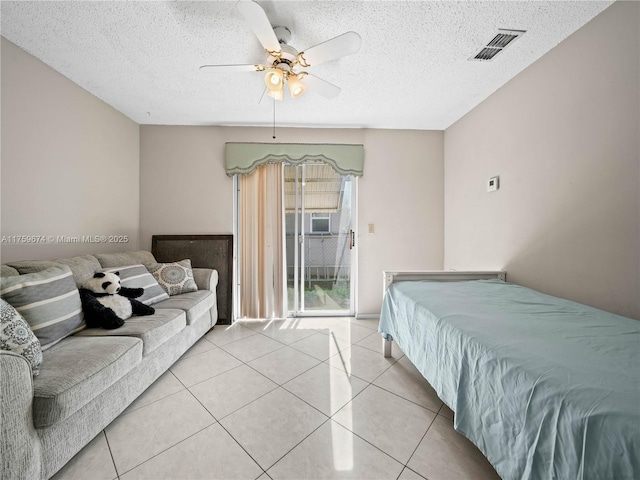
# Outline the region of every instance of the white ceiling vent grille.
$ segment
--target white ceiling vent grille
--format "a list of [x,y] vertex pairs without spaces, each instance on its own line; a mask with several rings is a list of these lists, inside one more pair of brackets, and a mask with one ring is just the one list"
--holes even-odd
[[469,60],[474,60],[487,61],[491,60],[499,53],[516,39],[527,31],[515,30],[499,29],[492,39],[484,46],[479,49],[476,53],[469,58]]

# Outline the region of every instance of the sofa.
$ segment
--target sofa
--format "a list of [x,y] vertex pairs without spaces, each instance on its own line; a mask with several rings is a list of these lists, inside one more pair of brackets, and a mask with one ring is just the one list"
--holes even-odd
[[[51,477],[123,411],[198,340],[214,326],[217,320],[216,291],[218,276],[214,269],[192,269],[198,290],[173,296],[151,305],[156,311],[152,316],[132,317],[119,329],[84,328],[64,338],[42,352],[42,362],[37,376],[33,377],[30,363],[25,357],[7,350],[0,350],[0,435],[1,479],[45,479]],[[67,259],[11,262],[1,266],[1,277],[31,274],[62,265],[69,266],[78,287],[97,271],[109,268],[140,264],[150,268],[158,264],[151,253],[142,251],[111,254],[84,255]]]

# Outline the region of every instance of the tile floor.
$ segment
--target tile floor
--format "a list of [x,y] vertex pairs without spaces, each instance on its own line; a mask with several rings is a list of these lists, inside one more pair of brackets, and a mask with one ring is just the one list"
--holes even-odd
[[307,318],[271,322],[243,321],[230,327],[218,326],[197,343],[122,414],[54,476],[54,480],[73,479],[109,480],[158,479],[424,479],[499,479],[490,464],[470,442],[453,430],[453,415],[409,361],[394,345],[393,358],[383,358],[376,320],[358,320],[351,318]]

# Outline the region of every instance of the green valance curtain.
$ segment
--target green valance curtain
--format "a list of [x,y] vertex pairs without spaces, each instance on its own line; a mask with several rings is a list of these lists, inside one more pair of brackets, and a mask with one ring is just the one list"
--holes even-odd
[[340,144],[304,144],[282,143],[241,143],[227,142],[225,146],[225,163],[226,175],[231,176],[238,174],[245,175],[254,172],[259,165],[270,163],[280,163],[284,161],[295,164],[310,161],[319,161],[331,165],[336,172],[342,175],[362,176],[364,163],[364,145]]

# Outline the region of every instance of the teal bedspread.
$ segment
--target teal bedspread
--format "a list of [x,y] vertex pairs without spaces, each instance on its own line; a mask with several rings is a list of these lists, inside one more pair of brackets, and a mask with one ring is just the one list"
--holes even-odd
[[497,280],[480,280],[459,282],[416,281],[393,283],[385,293],[379,329],[385,338],[392,338],[435,389],[443,401],[455,411],[454,427],[479,447],[503,479],[560,479],[611,480],[640,479],[640,322]]

